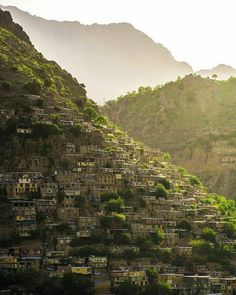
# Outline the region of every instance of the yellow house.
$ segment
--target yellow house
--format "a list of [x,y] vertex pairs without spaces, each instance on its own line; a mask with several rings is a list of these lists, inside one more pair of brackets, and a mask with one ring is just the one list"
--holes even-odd
[[17,257],[11,256],[2,256],[4,257],[0,257],[0,269],[17,269],[18,267]]
[[84,275],[91,275],[92,273],[92,269],[91,267],[83,266],[72,266],[71,268],[71,272],[74,273]]

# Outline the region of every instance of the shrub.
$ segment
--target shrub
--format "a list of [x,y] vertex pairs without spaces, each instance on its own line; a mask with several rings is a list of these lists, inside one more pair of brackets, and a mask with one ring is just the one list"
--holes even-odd
[[229,222],[225,224],[225,228],[224,229],[226,234],[228,238],[235,238],[236,236],[236,225],[233,223]]
[[214,243],[216,242],[217,233],[212,229],[207,227],[205,227],[202,231],[202,236],[204,240]]
[[127,224],[125,220],[125,216],[122,214],[116,214],[112,216],[101,216],[100,219],[101,226],[104,228],[122,228],[127,227]]
[[87,118],[91,120],[94,119],[96,119],[98,115],[98,113],[91,107],[86,107],[84,110],[84,112]]
[[195,185],[201,185],[201,183],[198,177],[196,176],[191,176],[190,179],[190,184],[194,186]]
[[68,130],[73,136],[78,137],[81,135],[82,125],[80,124],[76,124],[72,127],[68,129],[70,130]]
[[192,230],[192,226],[191,226],[190,222],[185,219],[183,219],[177,224],[177,228],[185,230],[189,232]]
[[38,108],[42,108],[44,106],[45,102],[45,100],[41,98],[37,100],[36,105]]
[[100,125],[107,125],[107,119],[103,116],[99,116],[97,117],[96,118],[96,123]]
[[150,251],[152,244],[151,240],[145,237],[141,236],[140,236],[136,238],[135,244],[141,249],[139,250],[143,253],[145,252],[146,254],[149,250]]
[[34,79],[36,80],[32,80],[24,84],[23,89],[24,90],[28,92],[29,94],[38,95],[41,93],[42,87],[42,82],[41,84],[40,80]]
[[171,155],[168,153],[167,152],[163,153],[163,157],[162,155],[164,161],[167,162],[171,160]]
[[168,193],[164,186],[162,185],[164,184],[157,184],[155,188],[156,192],[155,190],[155,196],[159,198],[160,197],[164,198],[167,197]]
[[160,182],[165,188],[165,189],[169,190],[171,188],[171,184],[169,180],[166,178],[162,178],[159,180],[159,184]]
[[183,167],[179,167],[178,170],[178,171],[182,177],[183,176],[188,175],[188,171],[184,168]]
[[197,255],[210,255],[214,249],[213,243],[212,245],[209,241],[203,240],[192,240],[190,243],[190,245],[192,245],[194,253],[195,251]]
[[106,193],[102,193],[101,196],[101,202],[107,202],[111,200],[112,199],[118,199],[119,197],[119,195],[115,192],[104,192]]
[[153,234],[152,239],[153,237],[153,242],[156,244],[161,244],[162,240],[163,242],[164,237],[164,233],[162,229],[156,229],[154,233]]
[[109,212],[113,212],[122,213],[124,209],[124,202],[122,198],[121,200],[120,196],[118,199],[113,199],[109,200],[109,201],[106,208]]

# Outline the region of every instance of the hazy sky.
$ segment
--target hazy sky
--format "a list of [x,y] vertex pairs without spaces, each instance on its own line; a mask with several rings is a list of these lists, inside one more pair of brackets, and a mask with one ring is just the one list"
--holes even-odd
[[220,63],[224,63],[236,67],[236,43],[235,39],[236,19],[236,0],[0,0],[0,4],[5,5],[13,5],[29,12],[48,19],[65,20],[77,20],[85,24],[97,23],[126,22],[132,23],[135,27],[147,34],[157,42],[161,43],[169,49],[177,60],[188,62],[195,70],[212,67]]

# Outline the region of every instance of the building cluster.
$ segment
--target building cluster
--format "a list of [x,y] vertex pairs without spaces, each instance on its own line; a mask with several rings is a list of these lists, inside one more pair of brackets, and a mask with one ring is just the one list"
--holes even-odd
[[[0,171],[0,189],[7,199],[10,207],[9,225],[1,226],[2,233],[11,232],[13,226],[15,235],[20,238],[20,246],[2,247],[0,251],[0,269],[17,271],[32,269],[37,271],[45,270],[53,277],[62,277],[64,273],[69,272],[89,276],[94,283],[97,294],[110,294],[112,287],[117,286],[128,279],[140,286],[145,286],[148,282],[147,270],[155,270],[160,280],[168,282],[173,290],[177,291],[179,295],[196,294],[214,294],[231,295],[236,289],[236,278],[219,263],[194,263],[190,269],[187,264],[192,260],[194,249],[190,242],[193,239],[202,239],[202,230],[207,227],[217,231],[217,244],[235,247],[235,241],[227,237],[224,231],[225,218],[216,207],[203,201],[209,195],[198,186],[190,184],[190,175],[182,176],[177,167],[162,161],[162,154],[158,151],[154,151],[138,144],[127,136],[112,128],[101,126],[100,130],[105,138],[102,144],[94,145],[81,143],[74,140],[63,142],[60,147],[61,157],[68,164],[65,168],[55,167],[47,171],[48,160],[46,156],[31,154],[27,155],[27,168],[24,163],[7,171]],[[79,122],[82,126],[82,134],[90,134],[95,127],[90,123],[83,122],[82,115],[64,107],[58,107],[59,122],[65,129]],[[109,210],[107,202],[102,201],[103,194],[112,192],[122,196],[126,192],[132,192],[132,197],[125,199],[121,215]],[[160,244],[151,246],[150,252],[160,253],[157,257],[143,254],[141,247],[134,242],[140,237],[151,238],[158,229],[164,233]],[[45,109],[33,108],[32,113],[34,120],[47,124],[52,124],[52,117]],[[156,197],[156,184],[168,181],[170,185],[167,195]],[[0,110],[0,120],[2,124],[17,115],[14,110]],[[17,136],[23,137],[32,132],[31,126],[17,126]],[[168,260],[160,259],[169,253],[173,257],[183,259],[184,263],[180,266]],[[187,220],[191,226],[191,231],[180,229],[177,225],[183,220]],[[114,242],[115,237],[129,235],[130,241]],[[96,253],[82,252],[92,246]],[[110,220],[109,225],[104,225],[104,217]],[[112,241],[108,243],[102,242],[102,238]],[[117,222],[119,218],[124,222]]]

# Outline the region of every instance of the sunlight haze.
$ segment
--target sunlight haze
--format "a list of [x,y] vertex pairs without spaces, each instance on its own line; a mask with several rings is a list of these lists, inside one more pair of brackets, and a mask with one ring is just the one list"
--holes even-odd
[[222,63],[236,67],[236,60],[235,56],[236,48],[236,43],[233,37],[236,24],[235,12],[236,4],[234,0],[200,0],[196,1],[192,0],[182,0],[178,1],[172,0],[148,0],[144,1],[122,0],[49,0],[0,0],[0,4],[15,6],[30,13],[44,18],[62,21],[67,20],[76,20],[84,24],[101,23],[106,24],[114,22],[128,22],[138,29],[150,36],[153,40],[162,44],[169,49],[175,58],[179,61],[186,61],[196,70],[207,68],[211,68]]

